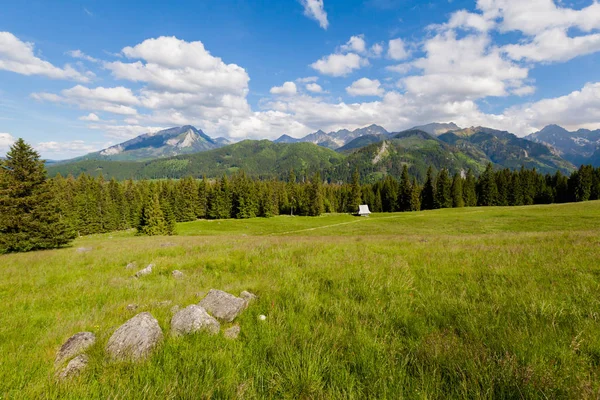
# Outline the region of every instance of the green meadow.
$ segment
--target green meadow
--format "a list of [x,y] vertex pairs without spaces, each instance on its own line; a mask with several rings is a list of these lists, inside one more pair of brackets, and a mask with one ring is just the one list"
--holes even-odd
[[[70,248],[0,256],[0,399],[141,399],[262,398],[319,399],[561,398],[596,399],[600,396],[600,201],[561,205],[450,209],[410,213],[374,214],[366,219],[340,214],[317,217],[282,216],[266,219],[198,221],[178,224],[176,237],[138,237],[131,231],[81,237]],[[246,289],[260,296],[235,322],[242,327],[237,341],[204,333],[183,337],[170,337],[171,306],[196,304],[212,287],[236,294]],[[165,335],[163,343],[145,362],[110,362],[104,352],[105,343],[119,325],[143,310],[157,318]],[[65,382],[56,382],[53,362],[58,349],[67,338],[80,331],[93,331],[99,339],[90,352],[90,367],[81,375]],[[152,263],[157,266],[152,274],[138,279],[124,266],[135,261],[139,270]],[[170,274],[175,268],[184,272],[184,279],[174,280]],[[129,304],[138,304],[136,311],[127,310]],[[86,252],[77,252],[80,247],[92,248]]]

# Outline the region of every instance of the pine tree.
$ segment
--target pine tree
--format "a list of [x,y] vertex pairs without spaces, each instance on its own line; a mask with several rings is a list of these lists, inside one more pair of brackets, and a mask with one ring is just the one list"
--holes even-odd
[[318,171],[313,177],[310,184],[309,191],[309,202],[310,202],[308,215],[312,216],[317,216],[321,215],[324,211],[322,188],[321,179]]
[[436,181],[436,189],[434,195],[434,208],[452,208],[452,199],[451,192],[452,182],[449,177],[448,170],[443,167],[438,174]]
[[421,209],[421,189],[417,182],[416,178],[413,178],[412,186],[411,201],[411,211],[420,211]]
[[463,188],[463,180],[460,174],[456,173],[453,178],[451,190],[452,203],[452,207],[457,208],[464,207]]
[[474,207],[477,205],[476,182],[475,177],[471,169],[469,169],[466,176],[465,181],[463,185],[463,197],[465,206],[470,207]]
[[358,212],[359,207],[362,203],[362,193],[359,178],[359,172],[357,167],[354,172],[352,177],[351,192],[351,196],[349,206],[350,212],[354,213]]
[[496,205],[498,194],[495,177],[492,164],[488,163],[486,169],[479,179],[478,186],[478,205],[483,206],[492,206]]
[[153,194],[152,197],[147,200],[142,209],[140,220],[138,224],[137,229],[139,235],[147,235],[151,236],[158,235],[165,235],[169,234],[169,230],[159,200],[158,194]]
[[0,253],[35,250],[61,247],[70,243],[75,237],[75,232],[60,213],[60,208],[55,195],[52,191],[52,185],[46,179],[46,171],[38,153],[22,140],[18,139],[11,147],[4,160],[0,161]]
[[435,204],[434,203],[434,197],[435,193],[433,179],[433,171],[430,166],[427,171],[427,176],[426,181],[423,188],[421,192],[421,210],[427,210],[434,209]]
[[403,168],[400,181],[398,203],[398,211],[411,211],[412,207],[412,195],[413,191],[407,165],[405,164]]

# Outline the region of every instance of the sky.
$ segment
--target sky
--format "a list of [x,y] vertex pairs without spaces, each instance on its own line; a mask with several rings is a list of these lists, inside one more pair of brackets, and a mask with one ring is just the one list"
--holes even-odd
[[0,10],[0,156],[16,138],[23,138],[48,159],[66,159],[92,152],[143,134],[174,126],[193,125],[212,137],[226,137],[234,141],[246,139],[274,139],[284,134],[300,137],[317,130],[354,129],[376,123],[393,132],[432,122],[453,122],[463,127],[486,126],[523,136],[555,123],[571,130],[600,128],[600,3],[595,0],[327,0],[205,0],[140,3],[126,0],[32,1],[4,2]]

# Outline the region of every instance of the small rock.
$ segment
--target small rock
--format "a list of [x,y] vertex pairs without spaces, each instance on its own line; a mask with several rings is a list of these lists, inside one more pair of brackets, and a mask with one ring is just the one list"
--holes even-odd
[[137,268],[137,264],[135,262],[131,262],[130,264],[129,262],[125,268],[129,270],[129,269],[133,269]]
[[127,305],[126,309],[129,311],[133,311],[137,309],[138,307],[138,305],[136,304],[130,304],[128,305]]
[[168,243],[164,243],[160,244],[161,249],[162,248],[171,247],[175,246],[175,244],[170,242],[166,242]]
[[173,278],[178,279],[180,279],[184,277],[184,273],[178,270],[174,270],[172,273]]
[[244,299],[246,303],[246,307],[253,301],[257,299],[258,297],[252,293],[251,293],[247,291],[242,291],[240,294],[240,298]]
[[89,360],[88,356],[84,354],[81,354],[70,361],[64,369],[57,373],[57,379],[62,380],[73,377],[80,374],[83,370],[87,368]]
[[147,275],[151,273],[154,266],[154,264],[149,264],[147,267],[137,272],[135,275],[136,278]]
[[230,339],[237,339],[239,335],[241,330],[239,325],[235,325],[229,328],[224,331],[224,337]]
[[166,307],[171,305],[172,303],[172,301],[170,300],[164,300],[166,301],[162,301],[155,303],[155,304],[160,307]]
[[259,314],[258,319],[262,321],[266,320],[267,317],[264,315],[260,315]]
[[175,306],[171,307],[170,311],[172,315],[176,314],[180,309],[180,306],[178,305],[173,305]]
[[57,354],[55,361],[55,365],[61,364],[63,362],[69,360],[78,355],[86,351],[90,347],[95,344],[96,340],[96,336],[91,332],[80,332],[70,337],[63,345],[62,345]]
[[76,251],[79,253],[89,252],[93,250],[92,249],[91,247],[80,247],[79,249],[78,247]]
[[226,292],[219,290],[211,289],[205,298],[200,301],[199,305],[203,307],[211,314],[218,319],[228,322],[232,322],[246,307],[246,301]]
[[175,336],[189,334],[201,331],[206,331],[212,334],[217,334],[220,329],[220,325],[218,321],[209,315],[203,307],[196,305],[191,305],[176,313],[171,320],[171,331]]
[[106,348],[107,353],[114,359],[135,361],[147,357],[151,352],[163,339],[163,334],[157,320],[148,312],[143,312],[133,317],[115,331],[108,341]]

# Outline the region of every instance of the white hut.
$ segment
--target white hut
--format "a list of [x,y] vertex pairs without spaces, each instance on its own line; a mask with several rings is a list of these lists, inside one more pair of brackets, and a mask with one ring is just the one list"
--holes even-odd
[[369,209],[368,205],[359,205],[359,209],[358,214],[360,216],[368,216],[372,213],[369,210]]

